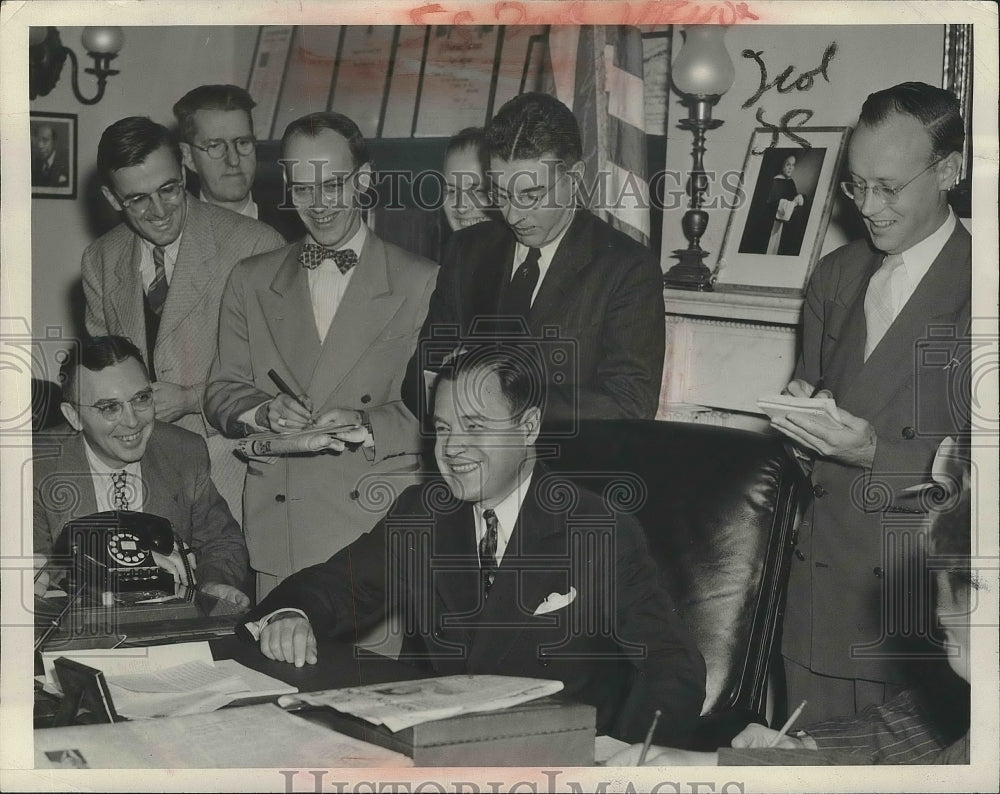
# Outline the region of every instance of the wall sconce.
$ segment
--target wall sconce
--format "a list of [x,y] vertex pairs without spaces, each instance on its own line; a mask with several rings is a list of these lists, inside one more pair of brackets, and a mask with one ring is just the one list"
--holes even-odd
[[123,29],[117,26],[105,27],[84,27],[81,39],[83,46],[94,61],[94,67],[83,70],[88,74],[94,75],[97,81],[97,94],[91,98],[84,98],[79,89],[78,76],[79,66],[76,54],[70,49],[62,45],[58,29],[51,27],[32,27],[29,31],[29,90],[31,99],[49,94],[58,82],[66,59],[71,61],[71,83],[73,92],[79,102],[86,105],[93,105],[99,102],[104,95],[107,79],[119,72],[108,67],[121,49],[124,39]]
[[724,121],[712,118],[712,108],[732,86],[735,78],[735,70],[724,43],[725,25],[690,25],[685,27],[685,41],[673,64],[671,77],[675,89],[688,107],[689,116],[678,123],[679,128],[693,132],[693,167],[685,188],[691,200],[682,220],[682,229],[689,244],[687,248],[675,250],[672,255],[679,260],[663,277],[666,287],[707,291],[712,289],[712,274],[703,261],[708,253],[700,248],[700,240],[708,226],[708,214],[701,208],[708,183],[703,164],[706,131],[721,126]]

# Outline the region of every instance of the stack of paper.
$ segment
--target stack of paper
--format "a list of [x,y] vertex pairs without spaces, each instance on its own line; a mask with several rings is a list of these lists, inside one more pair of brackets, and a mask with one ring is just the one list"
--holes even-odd
[[47,690],[59,692],[54,666],[55,658],[66,657],[103,671],[117,712],[128,719],[137,719],[209,712],[242,698],[295,693],[297,688],[244,666],[233,660],[213,661],[208,644],[201,642],[143,648],[95,650],[43,653]]
[[789,395],[770,395],[758,399],[757,404],[762,411],[773,419],[787,416],[791,414],[807,415],[833,427],[843,427],[839,411],[834,400],[828,397],[797,397]]
[[423,723],[469,713],[498,710],[555,694],[563,688],[562,682],[555,680],[486,675],[459,675],[306,693],[278,698],[279,705],[287,708],[301,705],[324,706],[361,718],[372,724],[383,725],[394,732]]

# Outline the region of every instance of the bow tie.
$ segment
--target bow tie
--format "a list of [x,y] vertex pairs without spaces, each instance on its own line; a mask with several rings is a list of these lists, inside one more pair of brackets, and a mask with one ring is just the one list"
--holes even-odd
[[358,263],[357,254],[351,249],[336,250],[313,243],[305,243],[298,257],[300,264],[308,269],[315,269],[323,260],[332,259],[342,274],[345,274]]

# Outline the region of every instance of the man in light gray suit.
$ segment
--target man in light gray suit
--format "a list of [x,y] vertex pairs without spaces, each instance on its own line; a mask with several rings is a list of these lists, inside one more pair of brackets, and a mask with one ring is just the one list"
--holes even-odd
[[[435,284],[436,265],[379,239],[362,222],[361,207],[373,176],[367,146],[355,122],[339,113],[313,113],[290,123],[281,142],[290,196],[309,234],[303,239],[282,249],[246,259],[233,270],[221,306],[218,356],[213,365],[206,393],[206,416],[225,435],[237,438],[257,431],[293,432],[309,425],[353,425],[332,450],[284,457],[268,463],[251,461],[247,473],[245,496],[247,541],[261,597],[288,574],[324,560],[372,528],[388,508],[393,497],[415,481],[421,447],[417,421],[401,402],[400,387]],[[270,370],[295,394],[281,391]]]
[[105,198],[123,217],[124,221],[85,249],[82,262],[87,331],[93,336],[113,334],[129,337],[144,352],[153,385],[157,420],[175,423],[207,438],[214,482],[238,521],[242,515],[242,485],[246,465],[233,454],[234,444],[215,433],[201,413],[204,387],[217,342],[219,305],[225,282],[234,265],[242,258],[279,247],[284,240],[267,225],[191,198],[185,191],[180,149],[166,128],[144,117],[127,117],[107,127],[99,143],[97,162]]

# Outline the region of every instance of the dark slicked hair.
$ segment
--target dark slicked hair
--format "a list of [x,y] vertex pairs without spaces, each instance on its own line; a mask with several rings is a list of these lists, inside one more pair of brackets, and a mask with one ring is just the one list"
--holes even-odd
[[178,133],[181,140],[188,143],[192,143],[196,132],[194,114],[200,110],[235,111],[245,111],[250,121],[251,132],[253,132],[252,110],[257,104],[245,89],[231,84],[200,85],[190,91],[174,104],[173,113],[178,123]]
[[468,127],[461,130],[449,139],[444,155],[445,158],[457,152],[471,149],[475,154],[484,174],[488,171],[489,165],[485,142],[485,130],[481,127]]
[[503,105],[486,127],[486,145],[490,156],[509,161],[521,159],[540,160],[546,155],[553,155],[569,167],[582,159],[582,140],[578,122],[570,109],[556,98],[546,93],[531,92],[516,97]]
[[168,129],[146,117],[135,116],[124,118],[107,127],[102,135],[98,146],[97,165],[100,176],[105,185],[111,186],[111,175],[114,171],[142,164],[149,155],[162,147],[168,147],[180,167],[182,158],[178,143]]
[[345,138],[352,156],[352,166],[357,168],[370,161],[368,147],[360,129],[354,121],[345,115],[334,112],[316,112],[298,118],[288,124],[281,139],[281,153],[284,158],[289,140],[296,135],[314,137],[323,130],[330,130]]
[[914,117],[926,128],[931,138],[934,158],[941,158],[953,152],[962,153],[964,149],[965,131],[959,100],[952,92],[920,82],[905,82],[869,95],[862,107],[859,123],[874,127],[883,123],[896,113]]
[[929,534],[934,556],[940,557],[953,587],[964,591],[976,586],[977,581],[972,567],[971,552],[972,514],[971,476],[972,472],[970,439],[966,436],[958,439],[947,457],[935,462],[944,472],[946,482],[936,485],[929,515]]
[[498,376],[501,392],[507,403],[513,418],[519,419],[531,408],[544,409],[546,390],[546,378],[541,356],[534,343],[510,344],[497,341],[476,343],[461,347],[446,359],[435,382],[435,397],[441,383],[445,381],[456,381],[460,375],[467,375],[471,384],[481,383],[486,375],[494,373]]
[[59,375],[64,400],[71,403],[76,403],[80,397],[77,393],[79,374],[79,369],[83,367],[93,372],[97,372],[131,358],[137,360],[146,372],[145,361],[138,347],[128,338],[116,335],[93,337],[84,341],[78,346],[71,348],[68,356],[61,366]]

